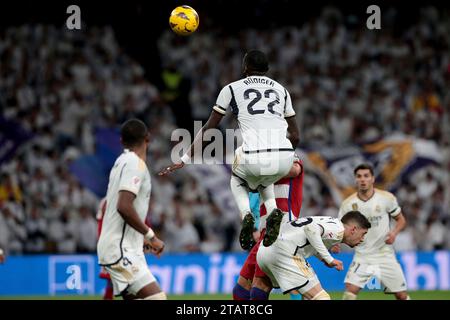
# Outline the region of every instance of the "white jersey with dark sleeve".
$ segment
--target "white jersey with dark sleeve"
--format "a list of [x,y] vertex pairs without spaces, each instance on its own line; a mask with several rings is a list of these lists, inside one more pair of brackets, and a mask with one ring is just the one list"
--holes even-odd
[[331,247],[338,243],[342,242],[344,233],[344,227],[341,221],[335,218],[329,217],[320,217],[315,216],[311,217],[304,217],[282,225],[279,236],[275,244],[285,251],[295,255],[299,254],[306,258],[314,255],[323,260],[329,263],[334,259],[328,251]]
[[378,189],[375,189],[373,196],[369,199],[365,201],[360,199],[355,193],[344,200],[340,208],[338,215],[340,219],[347,212],[356,210],[362,213],[368,219],[371,224],[371,227],[368,231],[362,243],[355,247],[356,256],[361,258],[368,257],[375,254],[375,258],[381,255],[392,254],[394,253],[393,246],[385,243],[386,236],[390,231],[390,218],[398,216],[401,212],[401,209],[396,198],[392,193]]
[[287,130],[288,126],[285,118],[296,116],[293,108],[291,98],[289,92],[281,85],[277,82],[265,76],[250,76],[232,83],[222,88],[213,109],[219,113],[225,115],[227,109],[231,108],[232,113],[236,116],[240,127],[243,139],[243,151],[249,151],[275,149],[292,149],[292,144],[287,138]]
[[139,253],[143,251],[143,246],[144,236],[126,223],[120,214],[117,210],[117,206],[119,191],[128,191],[132,193],[136,196],[134,200],[133,205],[141,220],[144,222],[147,215],[151,190],[151,179],[146,163],[133,152],[126,150],[117,159],[110,173],[109,181],[106,199],[106,210],[103,219],[102,230],[97,247],[99,260],[100,265],[111,265],[117,263],[123,256],[123,250],[135,251]]

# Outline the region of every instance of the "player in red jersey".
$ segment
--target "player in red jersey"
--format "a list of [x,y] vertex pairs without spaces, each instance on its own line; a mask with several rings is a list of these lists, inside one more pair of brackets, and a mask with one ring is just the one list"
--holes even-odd
[[[260,222],[259,226],[260,234],[259,240],[254,245],[253,238],[250,244],[245,244],[245,237],[243,233],[248,233],[249,231],[241,232],[240,238],[243,248],[248,249],[253,245],[249,254],[241,270],[237,283],[233,289],[233,300],[267,300],[272,287],[271,281],[259,267],[256,261],[256,256],[260,243],[264,240],[267,212],[263,203],[260,208]],[[284,219],[291,221],[299,217],[302,203],[303,169],[303,165],[300,159],[296,159],[288,175],[275,183],[274,188],[276,199],[277,208],[285,213]],[[254,221],[253,216],[248,215],[244,218],[243,229],[249,226],[253,229]]]
[[[99,276],[101,279],[105,279],[107,282],[106,288],[103,297],[104,300],[113,300],[114,295],[113,294],[113,288],[110,276],[108,272],[106,271],[104,267],[101,267],[101,270]],[[106,207],[106,197],[100,201],[100,202],[96,217],[98,224],[98,237],[99,239],[102,228],[103,218],[105,213]]]

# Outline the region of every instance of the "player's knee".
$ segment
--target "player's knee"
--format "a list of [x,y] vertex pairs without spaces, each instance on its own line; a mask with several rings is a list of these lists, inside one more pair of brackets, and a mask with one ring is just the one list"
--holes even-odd
[[155,294],[154,294],[146,297],[141,300],[167,300],[167,297],[165,293],[164,292],[160,292]]
[[351,292],[347,291],[345,291],[342,298],[344,300],[355,300],[357,299],[357,295]]
[[233,300],[250,300],[250,290],[248,290],[242,286],[238,283],[234,286],[232,293],[233,293]]
[[323,289],[315,295],[311,300],[331,300],[331,298],[329,294],[324,290]]

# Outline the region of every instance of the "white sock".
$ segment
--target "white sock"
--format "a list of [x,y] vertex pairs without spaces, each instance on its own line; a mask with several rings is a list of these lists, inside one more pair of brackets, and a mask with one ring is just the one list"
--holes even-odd
[[277,208],[276,203],[274,191],[274,185],[272,184],[259,191],[262,201],[263,201],[266,208],[267,214],[270,214],[273,210]]
[[357,299],[357,295],[354,294],[348,291],[345,291],[343,295],[343,300],[355,300]]
[[245,181],[240,178],[233,175],[231,177],[230,183],[231,191],[236,202],[242,219],[247,213],[251,212],[250,207],[249,195],[249,191],[247,187],[245,185]]
[[167,300],[167,297],[165,293],[164,292],[160,292],[160,293],[155,294],[142,299],[138,299],[141,300]]
[[331,300],[331,298],[328,293],[324,290],[322,290],[314,296],[311,300]]

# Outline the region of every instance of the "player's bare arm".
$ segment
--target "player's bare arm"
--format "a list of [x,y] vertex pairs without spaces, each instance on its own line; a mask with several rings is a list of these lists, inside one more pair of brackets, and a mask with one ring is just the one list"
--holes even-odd
[[[199,131],[196,136],[188,151],[184,156],[186,162],[193,156],[195,148],[199,143],[202,143],[202,149],[206,145],[207,141],[203,141],[202,137],[204,132],[209,129],[217,128],[223,117],[223,115],[218,112],[214,110],[211,113],[209,118],[203,127]],[[161,176],[165,175],[181,168],[184,166],[185,162],[183,162],[184,159],[178,163],[176,163],[169,166],[160,171],[159,174]]]
[[126,223],[145,236],[151,246],[151,250],[154,254],[159,256],[162,252],[164,248],[164,242],[157,238],[156,235],[148,236],[149,232],[152,233],[151,229],[143,222],[141,220],[133,205],[133,202],[136,196],[132,192],[121,190],[119,192],[119,196],[117,206],[117,210],[122,217]]
[[333,258],[328,251],[321,237],[321,231],[319,225],[309,225],[305,227],[304,231],[308,240],[317,252],[316,256],[324,262],[328,266],[333,267],[339,271],[343,270],[343,265],[342,261]]
[[389,232],[386,237],[385,242],[387,244],[393,244],[395,241],[396,237],[406,226],[406,220],[403,214],[401,213],[394,217],[393,218],[396,222],[394,229]]
[[288,138],[292,144],[292,145],[294,149],[298,146],[299,142],[299,131],[296,120],[295,116],[291,116],[286,118],[285,119],[288,125],[288,130],[287,128],[288,134]]

